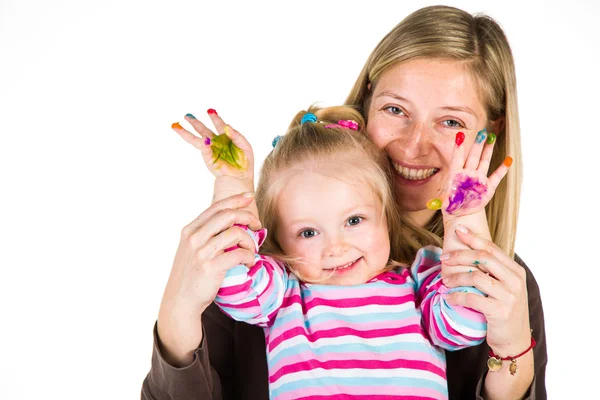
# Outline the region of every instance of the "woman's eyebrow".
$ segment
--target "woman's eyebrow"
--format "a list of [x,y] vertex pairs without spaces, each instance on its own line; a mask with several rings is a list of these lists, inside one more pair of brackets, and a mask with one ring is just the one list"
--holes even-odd
[[471,114],[475,117],[477,117],[477,116],[474,111],[470,108],[465,106],[447,106],[439,108],[443,110],[454,111],[463,112]]
[[391,97],[398,100],[406,102],[411,103],[409,100],[395,93],[391,92],[382,92],[376,96],[376,98],[383,97]]

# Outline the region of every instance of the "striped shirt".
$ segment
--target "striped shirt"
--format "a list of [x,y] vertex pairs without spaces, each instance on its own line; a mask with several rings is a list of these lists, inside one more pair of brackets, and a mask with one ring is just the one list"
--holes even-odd
[[[234,319],[263,327],[265,331],[269,376],[270,398],[278,399],[448,399],[444,350],[455,350],[481,343],[485,338],[487,326],[483,315],[471,309],[449,305],[444,301],[443,294],[459,291],[479,292],[473,288],[446,288],[440,279],[440,248],[429,246],[419,250],[411,267],[384,272],[364,284],[353,286],[324,285],[301,282],[279,262],[269,257],[258,255],[256,264],[250,269],[243,265],[237,266],[228,272],[215,300],[222,310]],[[256,253],[266,234],[264,230],[254,232],[246,230],[255,239]]]

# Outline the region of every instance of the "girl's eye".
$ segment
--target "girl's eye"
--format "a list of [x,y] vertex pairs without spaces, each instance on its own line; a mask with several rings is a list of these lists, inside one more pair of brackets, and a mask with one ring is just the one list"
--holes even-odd
[[302,231],[301,231],[299,235],[300,237],[305,238],[311,238],[315,236],[316,236],[316,231],[313,229],[306,229]]
[[459,122],[455,120],[450,119],[442,122],[445,126],[452,128],[464,128],[464,125]]
[[349,218],[347,223],[349,226],[353,226],[357,225],[361,223],[363,219],[363,217],[358,216],[354,216],[350,218]]
[[404,114],[403,110],[401,108],[394,106],[389,106],[384,108],[384,110],[386,110],[390,113],[396,115],[400,115]]

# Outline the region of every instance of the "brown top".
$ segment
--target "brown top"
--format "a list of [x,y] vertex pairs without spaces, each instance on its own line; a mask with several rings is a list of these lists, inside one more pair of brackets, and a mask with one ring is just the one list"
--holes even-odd
[[[188,367],[176,368],[168,364],[159,351],[156,325],[154,329],[154,343],[151,369],[143,383],[141,395],[141,400],[269,400],[265,339],[262,328],[233,320],[221,312],[214,303],[201,315],[204,332],[203,339],[194,355],[194,361]],[[449,399],[466,400],[470,399],[483,400],[480,395],[484,377],[487,370],[488,347],[485,342],[480,345],[453,352],[446,352]],[[526,400],[546,400],[545,373],[547,358],[543,310],[538,286],[531,272],[519,257],[515,255],[515,259],[526,271],[530,319],[530,323],[537,344],[534,350],[535,376]]]

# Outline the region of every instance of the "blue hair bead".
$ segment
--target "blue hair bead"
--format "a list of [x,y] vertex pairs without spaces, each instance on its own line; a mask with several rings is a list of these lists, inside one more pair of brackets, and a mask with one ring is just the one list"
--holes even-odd
[[278,135],[273,139],[272,143],[272,147],[275,148],[278,142],[280,141],[281,137],[282,136]]
[[308,122],[316,123],[317,121],[317,117],[312,113],[307,113],[302,117],[301,124]]

